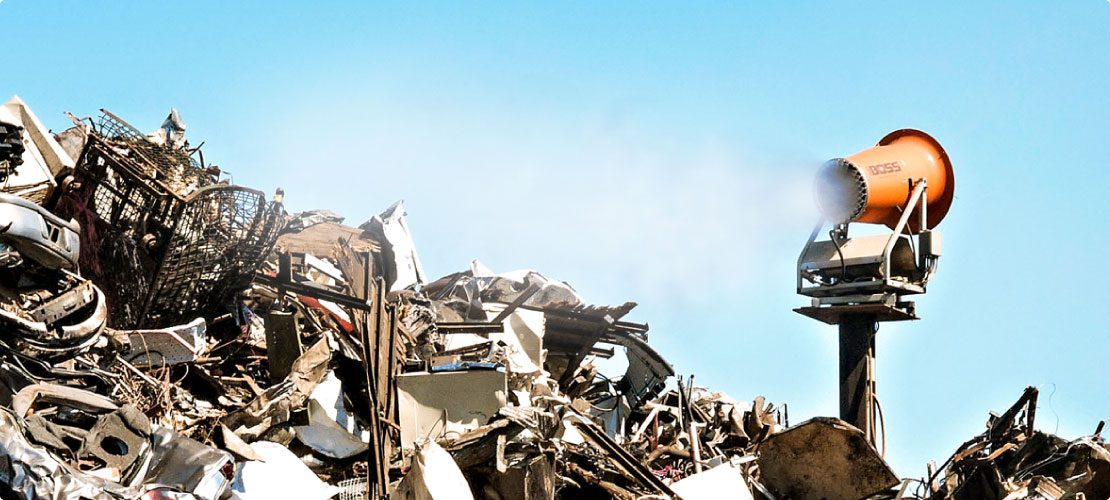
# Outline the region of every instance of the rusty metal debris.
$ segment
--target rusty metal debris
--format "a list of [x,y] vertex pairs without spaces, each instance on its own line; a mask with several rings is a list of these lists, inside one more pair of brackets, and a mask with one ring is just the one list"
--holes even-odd
[[1000,415],[991,414],[984,433],[963,444],[939,470],[931,471],[927,482],[930,499],[1004,498],[1009,499],[1028,498],[1053,500],[1067,498],[1110,498],[1110,452],[1100,436],[1104,423],[1100,422],[1093,435],[1069,441],[1034,428],[1038,390],[1030,386],[1009,409]]
[[[497,274],[474,260],[468,269],[432,281],[425,275],[400,201],[356,228],[326,209],[287,215],[281,191],[269,201],[260,191],[233,185],[187,140],[185,122],[175,109],[153,133],[144,134],[108,111],[53,136],[17,97],[0,109],[0,175],[12,180],[0,192],[0,344],[0,498],[194,499],[351,498],[394,499],[715,498],[763,499],[808,498],[1107,498],[1110,494],[1110,455],[1098,434],[1071,442],[1033,429],[1035,389],[1004,414],[991,418],[987,432],[963,445],[945,465],[920,479],[899,479],[859,430],[838,419],[818,418],[791,427],[786,405],[774,405],[762,397],[741,400],[696,385],[694,375],[681,376],[649,342],[649,325],[627,320],[637,304],[593,305],[569,285],[531,270]],[[621,367],[612,374],[600,360],[616,357]]]
[[[84,132],[84,144],[73,171],[65,177],[54,210],[81,223],[82,254],[80,263],[86,276],[105,285],[111,308],[111,326],[119,328],[147,328],[187,319],[181,311],[214,313],[250,281],[253,273],[272,246],[283,223],[280,199],[268,203],[262,192],[221,181],[219,167],[204,164],[199,148],[190,149],[184,140],[158,143],[105,109],[98,120],[77,120],[77,127]],[[128,276],[127,280],[112,279],[117,276]]]

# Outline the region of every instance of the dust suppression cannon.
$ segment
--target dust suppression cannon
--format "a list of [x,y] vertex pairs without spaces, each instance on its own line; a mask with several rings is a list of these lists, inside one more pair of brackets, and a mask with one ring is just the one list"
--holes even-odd
[[[811,305],[794,311],[839,328],[840,418],[864,431],[874,445],[876,441],[875,412],[879,410],[874,381],[874,336],[880,322],[918,319],[913,302],[906,297],[925,292],[942,252],[940,234],[934,229],[946,215],[953,200],[954,186],[952,163],[938,141],[922,131],[902,128],[885,136],[874,146],[847,157],[830,160],[820,168],[815,181],[816,197],[821,216],[803,249],[797,263],[797,293],[811,298]],[[848,229],[861,224],[872,225],[871,235],[851,237]]]

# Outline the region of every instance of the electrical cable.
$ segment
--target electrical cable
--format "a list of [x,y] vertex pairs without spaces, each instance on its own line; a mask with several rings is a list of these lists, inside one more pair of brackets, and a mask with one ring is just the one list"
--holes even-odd
[[1069,443],[1068,447],[1062,452],[1058,451],[1054,452],[1044,459],[1021,469],[1014,474],[1014,477],[1020,480],[1024,480],[1037,469],[1040,468],[1067,457],[1076,443]]
[[[871,347],[868,351],[865,377],[866,375],[867,388],[865,405],[867,410],[867,436],[869,441],[872,445],[877,447],[878,438],[877,433],[877,425],[874,417],[875,413],[874,353]],[[874,327],[872,334],[868,342],[873,344],[874,334]]]
[[871,336],[869,340],[870,346],[866,369],[866,374],[868,385],[868,391],[869,401],[867,402],[870,415],[868,432],[867,434],[870,442],[878,448],[878,443],[881,439],[881,456],[885,458],[886,451],[885,418],[883,414],[881,404],[877,395],[875,380],[875,363],[874,340],[880,326],[880,322],[874,322],[872,329]]
[[881,455],[885,460],[886,450],[885,420],[881,404],[876,394],[872,390],[872,395],[873,407],[878,417],[876,421],[881,430],[880,434],[882,442]]

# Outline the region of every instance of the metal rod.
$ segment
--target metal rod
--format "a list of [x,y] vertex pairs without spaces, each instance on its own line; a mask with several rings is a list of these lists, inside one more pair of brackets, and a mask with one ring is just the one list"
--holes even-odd
[[[798,258],[796,268],[800,271],[805,259],[805,257],[810,247],[814,242],[825,223],[824,218],[819,218],[811,233]],[[801,293],[803,288],[803,280],[801,272],[798,272],[796,279],[796,289],[798,293]]]
[[923,185],[920,206],[920,216],[918,232],[924,231],[928,229],[927,224],[927,184],[925,180],[920,181]]
[[883,258],[883,279],[888,285],[892,280],[891,266],[891,254],[897,240],[903,232],[910,218],[914,207],[922,197],[926,187],[926,183],[925,179],[920,179],[916,184],[912,191],[905,209],[899,219],[891,234],[884,249]]
[[513,301],[506,306],[497,316],[490,321],[490,323],[501,323],[519,307],[541,290],[542,287],[533,283]]

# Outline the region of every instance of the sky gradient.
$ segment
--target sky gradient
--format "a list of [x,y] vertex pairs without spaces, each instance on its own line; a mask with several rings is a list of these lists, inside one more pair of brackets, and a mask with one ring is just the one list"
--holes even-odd
[[922,322],[884,325],[877,338],[878,389],[886,418],[889,460],[900,476],[921,477],[928,460],[944,461],[960,443],[982,431],[989,411],[1006,409],[1028,384],[1040,387],[1039,427],[1073,437],[1089,433],[1110,414],[1110,395],[1102,369],[1110,353],[1110,334],[1103,317],[1110,294],[1100,281],[1109,253],[1110,1],[917,2],[894,9],[881,2],[673,2],[548,2],[522,6],[494,2],[388,3],[366,2],[70,2],[5,0],[0,13],[9,41],[0,96],[18,94],[56,131],[69,126],[63,111],[89,116],[106,107],[144,130],[155,129],[172,105],[181,111],[193,145],[205,141],[205,157],[232,173],[237,183],[270,191],[283,186],[290,211],[330,207],[356,225],[402,198],[426,272],[435,277],[466,268],[475,257],[499,272],[528,267],[570,283],[591,303],[640,302],[628,319],[651,323],[651,342],[684,374],[744,401],[760,394],[789,405],[792,422],[837,413],[836,330],[791,312],[808,301],[794,293],[794,262],[816,217],[810,179],[822,161],[867,148],[890,130],[909,127],[924,129],[944,144],[955,166],[956,200],[943,225],[945,252],[928,294],[916,301]]

